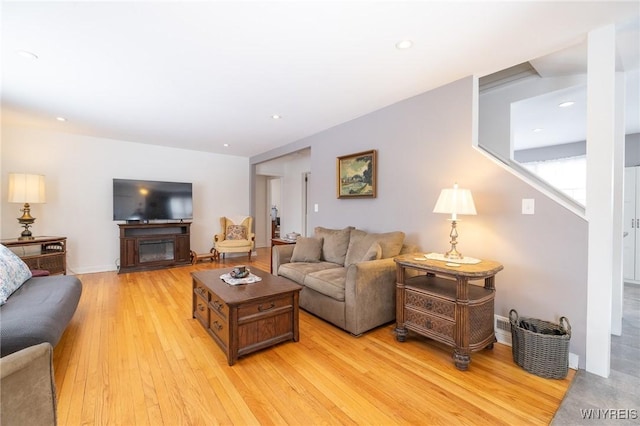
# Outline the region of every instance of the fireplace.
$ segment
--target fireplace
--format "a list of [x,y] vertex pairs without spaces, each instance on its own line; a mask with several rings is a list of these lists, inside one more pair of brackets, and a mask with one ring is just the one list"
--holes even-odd
[[139,262],[141,263],[163,261],[174,260],[174,239],[151,239],[149,240],[140,240],[139,245]]

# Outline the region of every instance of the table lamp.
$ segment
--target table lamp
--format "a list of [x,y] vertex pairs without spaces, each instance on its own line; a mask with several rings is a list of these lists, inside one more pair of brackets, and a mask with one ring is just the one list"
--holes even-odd
[[477,215],[476,210],[470,190],[458,188],[457,182],[452,188],[447,188],[442,190],[434,208],[433,212],[440,213],[451,214],[451,218],[452,226],[450,235],[451,239],[451,248],[444,256],[450,259],[462,259],[463,255],[456,250],[457,240],[458,235],[456,227],[457,223],[457,215]]
[[9,180],[8,201],[12,203],[24,203],[22,211],[23,215],[16,220],[25,228],[19,239],[33,239],[31,231],[29,229],[35,221],[35,218],[30,215],[30,203],[45,203],[45,187],[44,183],[45,179],[43,175],[16,173],[9,173]]

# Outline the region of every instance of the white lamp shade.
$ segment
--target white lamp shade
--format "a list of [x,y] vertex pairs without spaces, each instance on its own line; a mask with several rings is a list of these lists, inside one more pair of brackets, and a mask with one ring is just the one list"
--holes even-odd
[[475,215],[477,214],[472,196],[470,190],[466,189],[458,189],[457,184],[452,188],[448,188],[442,190],[434,208],[433,212],[451,214],[453,219],[455,220],[457,215]]
[[10,173],[9,176],[8,201],[14,203],[45,203],[45,177],[42,175],[15,173]]

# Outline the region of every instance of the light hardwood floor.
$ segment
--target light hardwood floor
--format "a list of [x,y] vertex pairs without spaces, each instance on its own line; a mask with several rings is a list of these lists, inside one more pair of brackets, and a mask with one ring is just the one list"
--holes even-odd
[[[275,424],[311,425],[320,424],[422,425],[483,424],[499,425],[548,424],[566,392],[574,372],[565,380],[548,380],[529,374],[512,362],[511,348],[500,344],[473,355],[469,372],[460,372],[452,365],[450,348],[413,334],[402,344],[395,340],[392,323],[357,338],[303,311],[300,315],[300,341],[286,343],[243,357],[232,367],[228,367],[225,356],[191,313],[191,272],[246,263],[246,256],[217,263],[204,262],[194,266],[118,275],[114,272],[81,275],[83,293],[77,312],[53,354],[58,397],[58,419],[60,425],[199,425],[232,424],[242,425]],[[258,249],[258,258],[253,257],[250,267],[269,270],[269,249]]]

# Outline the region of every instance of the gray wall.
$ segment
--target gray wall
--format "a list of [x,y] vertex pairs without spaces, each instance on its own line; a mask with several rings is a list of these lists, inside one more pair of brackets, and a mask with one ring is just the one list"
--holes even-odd
[[[517,178],[473,147],[473,79],[469,77],[385,108],[291,144],[288,148],[292,151],[302,146],[311,146],[311,171],[313,175],[310,191],[310,202],[319,204],[319,211],[310,215],[311,225],[339,228],[352,225],[362,229],[379,232],[395,230],[405,231],[409,242],[416,243],[425,251],[445,251],[448,247],[450,224],[444,215],[431,213],[441,189],[456,183],[472,191],[479,215],[463,217],[459,225],[459,250],[465,255],[496,260],[504,264],[504,269],[497,277],[496,314],[506,316],[513,307],[522,315],[555,321],[565,315],[573,325],[570,351],[580,356],[580,366],[584,368],[586,339],[587,223]],[[378,149],[378,196],[374,199],[336,199],[336,157],[370,149]],[[522,198],[535,198],[535,215],[521,215]],[[255,163],[286,152],[287,146],[251,159]]]

